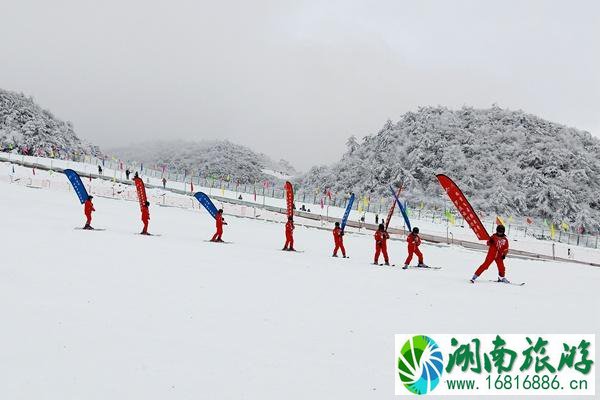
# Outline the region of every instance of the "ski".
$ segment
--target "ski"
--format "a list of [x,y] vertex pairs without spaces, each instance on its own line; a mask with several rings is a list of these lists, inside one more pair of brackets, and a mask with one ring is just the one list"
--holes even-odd
[[374,263],[371,265],[384,266],[395,267],[395,264],[391,264],[387,265],[383,263],[379,264]]
[[[416,266],[408,266],[406,269],[426,269],[437,270],[441,270],[442,268],[443,267],[431,266],[427,266],[429,265],[424,266],[420,266],[414,265]],[[405,268],[403,266],[403,269],[405,269]]]
[[525,282],[503,282],[496,280],[488,280],[489,282],[498,283],[502,283],[511,285],[516,286],[521,286],[525,285]]
[[305,251],[301,250],[289,250],[279,249],[279,251],[289,252],[294,253],[302,253]]
[[140,233],[136,233],[135,235],[146,236],[154,236],[159,237],[163,235],[160,234],[153,234],[149,233],[145,234]]
[[231,244],[234,242],[228,241],[216,241],[208,240],[204,240],[204,242],[212,243],[223,244]]
[[101,228],[93,228],[89,229],[78,227],[73,228],[76,230],[94,231],[104,231],[107,229]]

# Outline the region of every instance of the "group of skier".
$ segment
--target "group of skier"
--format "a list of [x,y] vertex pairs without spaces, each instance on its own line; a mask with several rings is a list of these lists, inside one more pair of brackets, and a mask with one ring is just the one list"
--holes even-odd
[[[487,240],[488,252],[484,261],[475,272],[469,282],[474,283],[487,268],[495,261],[498,269],[498,282],[510,283],[505,276],[504,260],[508,252],[509,247],[504,225],[498,225],[495,233]],[[424,262],[424,257],[419,248],[422,242],[418,227],[413,227],[411,232],[406,237],[408,255],[404,263],[403,269],[408,269],[414,255],[418,258],[417,268],[429,268]],[[375,246],[374,265],[390,265],[387,249],[387,241],[390,237],[384,224],[380,224],[374,234]],[[338,257],[338,251],[341,251],[342,257],[347,258],[346,250],[343,243],[344,233],[339,222],[335,222],[333,233],[334,244],[333,257]],[[293,233],[295,228],[293,217],[289,216],[285,225],[285,243],[282,251],[295,251]],[[223,217],[223,209],[219,209],[215,216],[216,232],[209,241],[214,242],[222,242],[223,226],[227,224]],[[84,213],[87,221],[82,229],[91,230],[92,212],[96,211],[92,202],[93,196],[89,195],[84,204]],[[141,209],[141,219],[143,224],[142,235],[149,235],[148,226],[150,218],[149,204],[146,200]],[[379,264],[380,255],[384,256],[384,264]]]
[[[86,222],[83,229],[88,230],[95,230],[91,225],[92,219],[92,212],[96,211],[92,201],[93,196],[89,195],[84,203],[84,213],[86,217]],[[150,218],[150,214],[149,210],[150,202],[145,201],[141,208],[141,219],[143,224],[143,228],[140,234],[145,235],[150,235],[148,231],[148,226]]]

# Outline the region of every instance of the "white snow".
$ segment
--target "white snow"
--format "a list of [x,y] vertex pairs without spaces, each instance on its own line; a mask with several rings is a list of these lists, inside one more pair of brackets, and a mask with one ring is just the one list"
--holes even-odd
[[[600,269],[581,265],[508,258],[508,278],[528,283],[522,287],[483,283],[474,286],[466,282],[485,254],[452,246],[422,245],[428,264],[445,267],[439,271],[421,271],[372,266],[373,237],[349,232],[344,241],[351,259],[331,259],[333,239],[330,231],[299,226],[295,234],[296,245],[303,253],[283,253],[283,224],[226,215],[225,239],[234,243],[221,245],[204,242],[214,232],[214,222],[205,211],[151,205],[150,231],[163,236],[145,237],[136,234],[141,228],[139,207],[135,202],[95,197],[94,225],[107,231],[89,232],[72,229],[84,224],[83,210],[73,192],[38,189],[0,182],[2,262],[0,266],[0,328],[2,398],[13,399],[385,399],[394,398],[394,334],[405,332],[441,333],[462,332],[513,332],[594,333],[600,331],[599,300]],[[404,241],[392,241],[389,246],[392,263],[401,264],[407,254]],[[496,278],[493,265],[483,278]]]

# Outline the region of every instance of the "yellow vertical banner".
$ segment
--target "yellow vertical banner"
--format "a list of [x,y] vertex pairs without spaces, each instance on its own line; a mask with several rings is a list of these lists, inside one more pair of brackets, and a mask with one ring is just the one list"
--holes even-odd
[[551,239],[554,239],[555,238],[556,230],[555,232],[555,227],[554,223],[551,223],[550,228],[550,233]]

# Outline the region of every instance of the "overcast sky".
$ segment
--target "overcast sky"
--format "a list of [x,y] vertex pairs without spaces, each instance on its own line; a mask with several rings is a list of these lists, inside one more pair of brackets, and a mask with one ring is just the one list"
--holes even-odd
[[376,132],[388,118],[394,120],[421,105],[490,107],[494,102],[503,107],[519,109],[600,135],[600,1],[421,1],[274,1],[252,0],[222,1],[174,0],[158,2],[145,0],[63,1],[9,1],[1,6],[0,29],[0,87],[29,94],[60,118],[73,122],[78,135],[104,147],[135,143],[140,140],[162,138],[205,139],[226,138],[277,158],[284,157],[303,170],[316,163],[331,163],[343,153],[345,139],[353,134],[359,137]]

